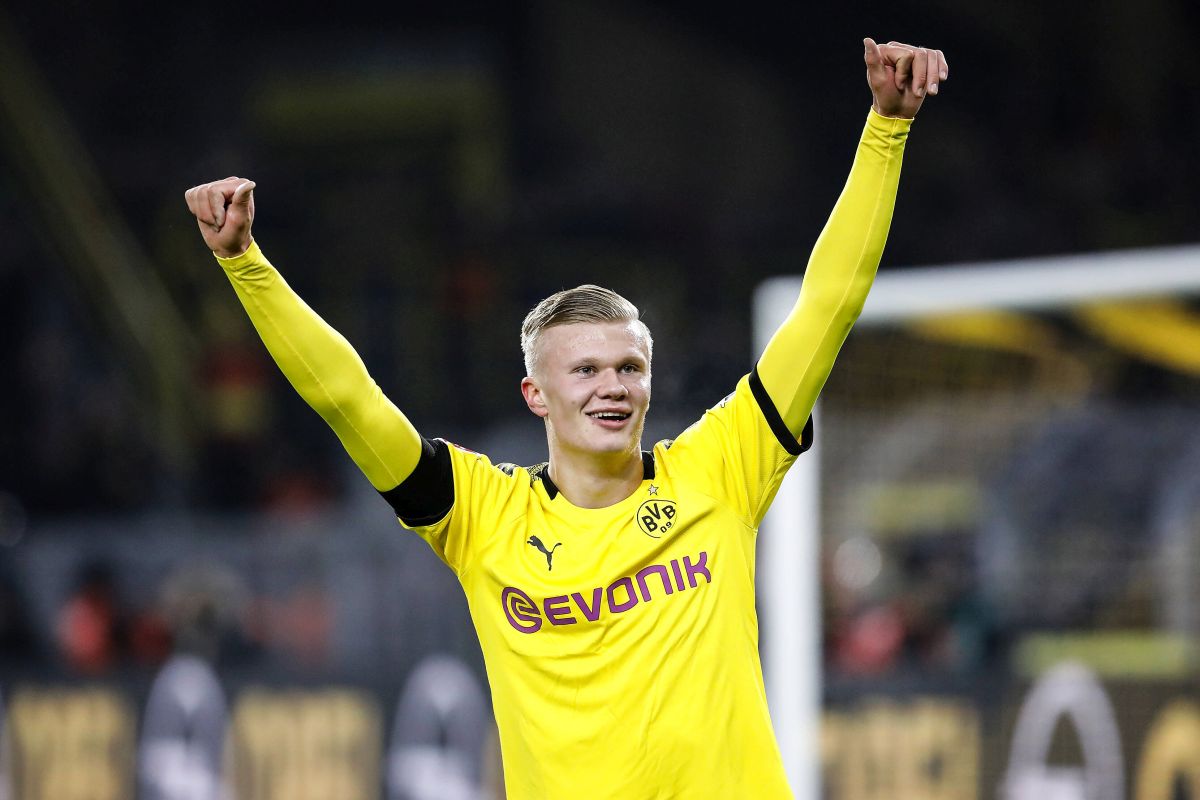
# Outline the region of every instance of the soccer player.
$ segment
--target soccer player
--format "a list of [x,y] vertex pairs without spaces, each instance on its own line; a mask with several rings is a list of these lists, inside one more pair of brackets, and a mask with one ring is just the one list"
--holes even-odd
[[461,581],[483,650],[501,742],[509,798],[782,798],[791,796],[768,714],[760,665],[754,591],[756,531],[789,465],[812,443],[811,410],[873,281],[890,223],[911,118],[949,72],[941,51],[865,39],[864,56],[873,102],[847,183],[811,256],[798,302],[754,367],[728,396],[676,438],[643,452],[640,439],[651,394],[652,337],[632,304],[609,290],[589,285],[557,293],[535,306],[520,331],[527,373],[520,387],[529,409],[545,423],[549,461],[529,469],[493,464],[484,456],[420,434],[373,382],[355,351],[291,290],[251,237],[254,182],[233,177],[189,189],[188,206],[271,354],[301,396],[327,421],[371,483],[392,505],[401,524],[424,538]]

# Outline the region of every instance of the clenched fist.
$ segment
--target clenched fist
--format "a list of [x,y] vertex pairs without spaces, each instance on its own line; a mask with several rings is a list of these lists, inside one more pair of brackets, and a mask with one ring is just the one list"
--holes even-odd
[[948,78],[948,64],[941,50],[917,47],[893,41],[885,45],[877,45],[874,40],[867,37],[864,41],[864,59],[867,69],[867,77],[874,99],[874,108],[880,115],[913,119],[927,96],[938,94],[940,83]]
[[225,258],[236,256],[246,251],[252,242],[251,231],[254,215],[253,181],[233,176],[226,179],[192,187],[184,193],[189,210],[196,218],[202,236],[207,246],[218,256]]

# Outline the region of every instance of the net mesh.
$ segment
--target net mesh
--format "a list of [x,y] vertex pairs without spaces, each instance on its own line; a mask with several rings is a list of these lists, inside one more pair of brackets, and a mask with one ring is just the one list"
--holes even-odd
[[832,800],[931,798],[1184,797],[1162,793],[1200,774],[1193,733],[1200,730],[1197,635],[1200,624],[1200,303],[1160,300],[1067,306],[1048,312],[979,311],[857,327],[842,352],[818,411],[825,709],[822,730],[822,797]]

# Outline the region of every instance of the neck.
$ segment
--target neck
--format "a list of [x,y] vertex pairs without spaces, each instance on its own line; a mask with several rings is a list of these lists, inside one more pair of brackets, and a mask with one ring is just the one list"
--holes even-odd
[[551,441],[549,467],[550,476],[562,495],[575,506],[586,508],[602,508],[616,504],[633,494],[643,480],[644,470],[640,449],[624,454],[578,454],[555,447]]

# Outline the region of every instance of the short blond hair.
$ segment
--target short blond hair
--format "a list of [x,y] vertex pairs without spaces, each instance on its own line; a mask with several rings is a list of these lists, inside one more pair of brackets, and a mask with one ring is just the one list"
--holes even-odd
[[[536,343],[541,332],[551,327],[578,323],[641,322],[638,307],[614,291],[592,284],[584,284],[574,288],[560,291],[540,301],[526,316],[522,324],[520,342],[527,374],[532,376],[536,363]],[[652,350],[652,339],[644,324],[648,352]]]

